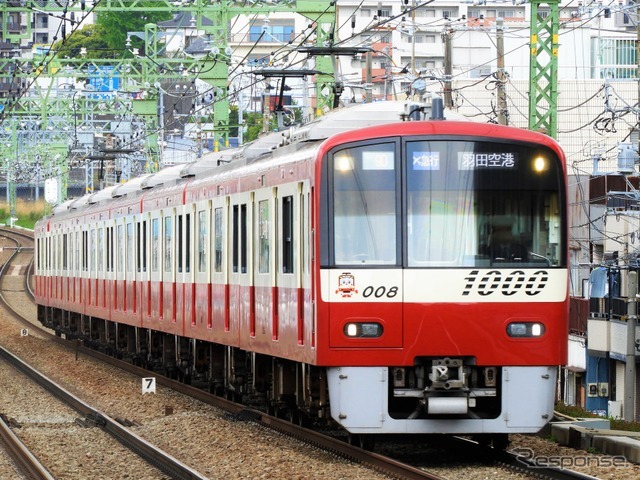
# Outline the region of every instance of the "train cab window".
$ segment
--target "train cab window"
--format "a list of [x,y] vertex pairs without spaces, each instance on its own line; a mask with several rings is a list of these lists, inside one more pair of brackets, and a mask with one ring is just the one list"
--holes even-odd
[[215,230],[214,247],[214,272],[222,272],[223,260],[223,239],[225,234],[224,227],[223,208],[216,208],[214,212],[214,226]]
[[258,204],[258,226],[257,230],[258,238],[258,273],[269,273],[269,235],[270,225],[269,204],[269,200],[261,200]]
[[473,266],[478,267],[501,266],[520,267],[561,266],[564,262],[563,246],[559,244],[562,234],[559,230],[561,224],[560,195],[564,195],[560,160],[551,152],[538,146],[482,141],[438,141],[407,142],[405,163],[406,183],[406,252],[408,267],[432,266],[445,267]]
[[172,272],[172,219],[169,215],[164,218],[164,272],[168,273]]
[[207,215],[205,210],[198,211],[198,225],[197,229],[198,235],[197,245],[198,255],[198,272],[202,273],[206,271],[207,262],[206,253],[206,242],[208,237],[207,226]]
[[152,272],[159,272],[159,260],[160,242],[159,238],[160,234],[159,229],[159,219],[152,219],[151,224],[151,266]]
[[330,162],[330,182],[332,186],[333,249],[335,265],[390,265],[398,262],[397,225],[399,202],[398,188],[399,180],[396,164],[396,143],[385,143],[351,147],[335,151]]

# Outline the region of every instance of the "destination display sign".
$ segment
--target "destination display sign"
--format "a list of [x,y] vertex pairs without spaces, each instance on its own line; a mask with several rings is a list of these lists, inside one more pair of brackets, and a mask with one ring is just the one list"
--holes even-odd
[[[459,152],[457,155],[457,166],[458,170],[474,170],[497,169],[515,169],[517,165],[517,159],[516,154],[509,152],[497,152],[493,153],[489,152]],[[411,159],[413,170],[430,170],[437,171],[441,169],[441,152],[435,151],[417,151],[412,154]]]

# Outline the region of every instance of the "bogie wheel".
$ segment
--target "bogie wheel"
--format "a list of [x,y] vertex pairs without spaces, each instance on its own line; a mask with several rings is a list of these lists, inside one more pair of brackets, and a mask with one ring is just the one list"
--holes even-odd
[[354,446],[361,448],[368,451],[373,451],[375,444],[375,436],[368,434],[349,434],[349,443]]
[[506,450],[509,444],[510,443],[508,434],[493,434],[492,437],[492,445],[495,450]]

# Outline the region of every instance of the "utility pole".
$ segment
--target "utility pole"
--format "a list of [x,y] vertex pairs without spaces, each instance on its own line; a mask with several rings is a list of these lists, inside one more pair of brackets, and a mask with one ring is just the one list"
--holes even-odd
[[503,18],[498,17],[496,27],[497,57],[497,81],[498,79],[497,94],[498,122],[501,125],[508,125],[507,114],[507,107],[505,86],[506,76],[504,70],[504,35]]
[[411,60],[411,75],[417,75],[415,60],[416,48],[415,46],[416,42],[416,35],[417,31],[416,26],[416,5],[415,0],[413,0],[412,5],[411,17],[412,25],[412,37]]
[[635,378],[636,374],[635,355],[636,346],[635,341],[635,335],[637,320],[637,301],[636,297],[637,291],[637,272],[629,270],[628,275],[627,322],[627,336],[626,363],[624,381],[624,389],[623,412],[624,420],[630,422],[635,421]]
[[444,108],[452,108],[453,104],[452,97],[452,75],[453,71],[452,64],[452,33],[451,24],[448,20],[445,25],[443,34],[444,46],[444,74],[445,78],[444,85]]
[[[636,335],[637,315],[637,272],[629,270],[628,276],[629,280],[628,295],[628,301],[626,361],[624,383],[624,388],[625,396],[623,402],[623,416],[625,421],[632,422],[636,420],[635,412],[636,372]],[[636,30],[637,40],[636,45],[637,67],[636,77],[640,79],[640,24],[637,19],[640,19],[640,2],[636,2]],[[638,99],[640,99],[640,82],[638,82]],[[640,112],[638,112],[637,117],[640,121]]]
[[[636,34],[637,38],[636,45],[636,53],[637,65],[636,78],[640,80],[640,16],[640,1],[636,1]],[[638,101],[640,106],[640,81],[637,82],[638,90]],[[640,122],[640,109],[637,110],[637,121]],[[639,136],[639,153],[640,151],[640,134]]]
[[367,51],[366,54],[366,66],[365,68],[366,72],[365,89],[365,103],[372,103],[372,90],[373,86],[372,81],[372,51]]

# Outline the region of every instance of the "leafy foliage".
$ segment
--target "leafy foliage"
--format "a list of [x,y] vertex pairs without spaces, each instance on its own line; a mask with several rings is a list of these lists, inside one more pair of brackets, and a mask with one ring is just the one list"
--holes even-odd
[[[97,16],[96,23],[103,28],[104,32],[103,40],[107,43],[108,47],[113,49],[123,51],[125,47],[128,35],[134,32],[144,32],[146,24],[152,23],[156,23],[170,19],[173,15],[168,12],[133,12],[129,14],[123,14],[123,12],[114,11],[112,12],[100,12]],[[136,36],[131,37],[132,44],[142,50],[144,47],[144,42]],[[153,5],[156,2],[142,2],[143,6],[145,4]]]
[[63,41],[54,42],[53,49],[56,51],[59,58],[81,58],[81,48],[86,48],[86,56],[89,58],[113,58],[112,52],[103,38],[105,34],[104,28],[99,25],[92,24],[85,26],[81,29],[75,31]]

